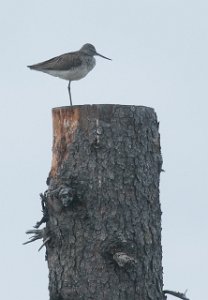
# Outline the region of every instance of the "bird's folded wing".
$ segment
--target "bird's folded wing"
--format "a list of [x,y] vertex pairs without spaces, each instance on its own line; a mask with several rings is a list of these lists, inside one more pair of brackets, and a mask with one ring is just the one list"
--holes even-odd
[[82,64],[82,60],[77,56],[76,52],[72,53],[67,53],[53,58],[43,62],[29,66],[28,66],[30,69],[39,70],[39,71],[44,70],[67,70],[71,69],[76,68]]

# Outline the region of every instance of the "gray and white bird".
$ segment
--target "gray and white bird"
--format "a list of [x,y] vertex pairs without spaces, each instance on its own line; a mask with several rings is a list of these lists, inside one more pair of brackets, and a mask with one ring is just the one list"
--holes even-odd
[[70,103],[72,106],[71,87],[70,89],[71,81],[78,80],[83,78],[95,67],[96,63],[94,56],[99,56],[106,59],[111,60],[111,59],[104,56],[98,53],[95,48],[92,44],[86,43],[88,44],[83,45],[80,50],[74,52],[66,53],[40,63],[28,66],[30,69],[40,71],[62,79],[69,80],[68,89],[69,93]]

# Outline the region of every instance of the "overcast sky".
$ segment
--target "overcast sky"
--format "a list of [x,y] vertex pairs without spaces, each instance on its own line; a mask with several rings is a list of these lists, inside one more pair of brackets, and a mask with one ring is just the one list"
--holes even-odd
[[117,0],[109,1],[85,0],[39,1],[8,0],[1,3],[0,18],[0,42],[1,64],[0,97],[1,105],[0,132],[1,208],[0,212],[1,242],[0,266],[1,298],[7,300],[48,300],[48,271],[44,256],[44,249],[38,254],[39,242],[24,247],[20,244],[28,239],[24,232],[32,227],[41,217],[39,194],[47,189],[45,182],[50,169],[51,159],[52,132],[51,111],[53,107],[69,105],[67,82],[41,73],[29,71],[26,66],[66,52],[77,50],[86,42],[92,43],[100,53],[114,60],[111,62],[98,57],[96,67],[85,79],[72,83],[72,95],[74,104],[96,104],[107,103],[141,105],[153,107],[157,113],[160,124],[161,142],[165,173],[161,173],[162,235],[164,278],[164,288],[183,292],[188,288],[188,295],[191,300],[207,299],[208,241],[208,192],[208,128],[207,124],[208,38],[208,2],[200,0],[137,0],[127,1]]

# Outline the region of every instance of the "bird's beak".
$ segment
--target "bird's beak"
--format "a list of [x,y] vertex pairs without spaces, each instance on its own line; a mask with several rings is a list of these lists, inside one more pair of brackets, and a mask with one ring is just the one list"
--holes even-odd
[[113,60],[111,59],[106,57],[98,53],[96,53],[96,55],[108,60]]

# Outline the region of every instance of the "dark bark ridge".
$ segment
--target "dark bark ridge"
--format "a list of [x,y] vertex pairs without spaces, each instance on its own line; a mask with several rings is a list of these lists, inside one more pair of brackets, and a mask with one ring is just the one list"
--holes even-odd
[[162,272],[161,223],[161,212],[159,198],[159,180],[162,164],[157,118],[153,109],[139,106],[105,105],[87,105],[81,106],[58,108],[53,110],[54,132],[52,167],[48,179],[46,232],[50,239],[46,245],[49,271],[49,282],[50,300],[89,299],[96,300],[100,299],[111,300],[160,300],[164,299]]

